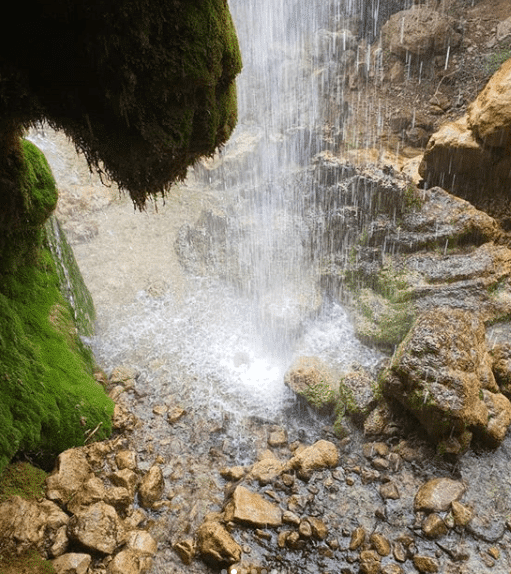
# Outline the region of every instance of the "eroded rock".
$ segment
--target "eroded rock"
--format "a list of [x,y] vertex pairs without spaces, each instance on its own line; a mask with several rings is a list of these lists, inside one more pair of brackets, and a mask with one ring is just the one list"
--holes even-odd
[[152,507],[162,496],[165,486],[163,474],[161,467],[154,464],[144,476],[139,487],[139,496],[141,505],[147,508]]
[[232,519],[236,521],[258,527],[276,527],[282,525],[282,510],[276,505],[270,502],[257,493],[252,492],[243,486],[238,486],[234,491],[232,498]]
[[197,533],[197,546],[199,552],[207,562],[211,562],[217,565],[233,564],[240,560],[242,551],[241,547],[221,524],[215,521],[207,521],[202,524]]
[[56,501],[60,504],[64,504],[80,489],[83,484],[91,475],[91,468],[84,453],[80,448],[66,450],[58,456],[55,470],[46,478],[46,495],[48,499]]
[[70,520],[68,526],[68,533],[71,539],[75,540],[91,550],[100,552],[106,554],[112,554],[119,545],[125,541],[125,531],[121,520],[113,507],[103,502],[98,502],[87,507],[80,509]]

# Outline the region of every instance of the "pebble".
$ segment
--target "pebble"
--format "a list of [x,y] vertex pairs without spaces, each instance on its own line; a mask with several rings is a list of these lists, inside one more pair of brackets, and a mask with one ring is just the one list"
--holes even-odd
[[413,558],[413,563],[415,567],[419,572],[424,573],[434,573],[439,571],[439,566],[437,560],[431,557],[427,556],[419,555],[415,555]]
[[362,527],[358,527],[352,532],[349,547],[350,550],[355,550],[359,548],[365,540],[366,536],[366,530]]

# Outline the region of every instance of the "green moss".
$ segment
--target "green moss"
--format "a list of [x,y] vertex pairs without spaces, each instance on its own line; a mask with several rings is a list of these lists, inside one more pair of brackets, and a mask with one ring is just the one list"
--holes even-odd
[[321,412],[332,410],[336,401],[336,393],[327,382],[321,382],[310,384],[307,389],[298,393],[302,397],[315,409]]
[[47,473],[41,469],[33,466],[27,462],[16,462],[6,467],[4,471],[0,474],[0,504],[12,496],[19,496],[28,500],[36,500],[45,496],[45,481]]
[[[29,217],[27,225],[34,233],[25,233],[19,229],[15,235],[22,243],[17,252],[16,265],[4,270],[0,287],[0,472],[18,451],[32,452],[44,456],[52,456],[70,447],[83,444],[87,433],[100,424],[100,431],[95,435],[99,440],[110,433],[113,404],[93,377],[94,362],[92,355],[79,338],[70,304],[61,293],[59,275],[50,250],[43,246],[45,235],[43,224],[52,208],[51,194],[43,191],[52,187],[49,183],[51,173],[41,160],[41,155],[31,144],[25,146],[26,158],[21,164],[20,184],[26,199],[19,209]],[[30,198],[29,183],[35,186],[35,198]]]
[[27,551],[18,555],[16,554],[0,555],[0,574],[55,574],[56,570],[50,561],[45,560],[35,551]]

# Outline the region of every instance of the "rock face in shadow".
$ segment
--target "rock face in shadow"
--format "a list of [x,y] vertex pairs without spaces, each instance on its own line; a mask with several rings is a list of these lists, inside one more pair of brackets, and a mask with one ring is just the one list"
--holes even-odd
[[428,185],[438,185],[461,197],[465,198],[497,219],[507,231],[511,230],[511,209],[509,205],[509,192],[511,181],[511,60],[507,60],[493,76],[462,118],[444,125],[431,137],[419,168],[419,173]]
[[474,433],[494,446],[501,442],[511,421],[511,403],[500,393],[491,368],[491,359],[487,349],[484,324],[476,314],[443,308],[421,314],[394,356],[384,384],[386,393],[401,404],[417,418],[435,442],[443,441],[444,448],[451,452],[458,452],[468,446]]

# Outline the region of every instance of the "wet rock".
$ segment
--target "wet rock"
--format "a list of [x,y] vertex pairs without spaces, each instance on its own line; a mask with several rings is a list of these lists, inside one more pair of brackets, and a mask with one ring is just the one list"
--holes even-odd
[[133,498],[127,489],[123,487],[114,487],[106,489],[105,494],[104,501],[112,506],[119,511],[125,512],[129,506],[129,505],[133,503]]
[[413,563],[415,567],[419,572],[424,573],[434,573],[439,571],[439,565],[436,559],[427,556],[421,555],[415,555],[413,558]]
[[372,550],[364,550],[360,553],[360,557],[359,572],[362,574],[379,574],[381,570],[381,558],[378,553]]
[[432,513],[426,517],[422,523],[422,530],[425,536],[429,538],[438,538],[446,534],[448,530],[446,524],[438,514]]
[[151,535],[147,532],[143,530],[138,530],[129,533],[127,537],[126,547],[132,550],[140,555],[154,555],[157,550],[157,543]]
[[381,573],[382,574],[404,574],[404,571],[402,567],[397,564],[387,564],[382,568]]
[[205,561],[214,563],[216,565],[234,564],[240,560],[242,551],[241,546],[236,542],[225,528],[220,523],[213,521],[207,521],[202,524],[197,533],[197,545],[198,551],[203,557]]
[[13,496],[0,505],[0,547],[20,552],[35,548],[42,552],[46,551],[47,546],[53,545],[57,540],[57,535],[67,524],[70,518],[54,503],[47,500],[40,503],[23,499],[18,496]]
[[422,485],[417,492],[414,501],[414,511],[440,512],[447,511],[453,502],[459,500],[465,491],[465,485],[461,482],[446,478],[435,478]]
[[494,345],[490,351],[493,361],[492,368],[497,382],[502,392],[507,398],[511,398],[511,343],[499,343]]
[[448,46],[454,48],[460,44],[461,36],[454,28],[455,21],[446,15],[428,8],[415,8],[394,13],[384,25],[381,30],[384,47],[403,60],[410,55],[424,59],[432,58],[436,54],[444,54]]
[[243,478],[247,472],[247,467],[237,466],[236,467],[222,468],[220,471],[221,476],[225,479],[233,482],[237,482]]
[[275,457],[271,452],[267,452],[265,457],[261,460],[253,465],[248,475],[248,477],[257,481],[262,485],[268,484],[274,481],[286,468],[286,464]]
[[91,468],[84,453],[80,448],[66,450],[58,456],[55,469],[46,479],[46,495],[48,499],[55,501],[63,505],[79,490],[82,485],[91,475]]
[[124,407],[117,402],[114,407],[114,411],[112,419],[112,424],[113,428],[122,431],[128,431],[133,430],[136,424],[136,417],[131,413]]
[[175,551],[179,556],[184,565],[190,565],[195,556],[196,548],[194,540],[190,538],[187,539],[183,540],[176,543],[173,547]]
[[62,555],[67,551],[69,544],[69,540],[67,534],[67,526],[65,525],[57,529],[49,550],[49,554],[52,558],[56,558]]
[[476,514],[468,524],[466,528],[474,537],[489,543],[494,543],[499,541],[505,533],[505,522],[497,516],[489,515],[478,515]]
[[386,430],[392,423],[392,413],[390,407],[385,403],[379,405],[372,411],[370,413],[364,422],[364,435],[369,436],[380,436],[386,434]]
[[373,378],[364,369],[350,371],[342,377],[340,384],[340,401],[344,404],[344,408],[353,416],[357,418],[365,418],[370,411],[376,406],[377,399],[375,395],[375,390],[377,386]]
[[316,517],[310,516],[306,518],[311,525],[312,529],[312,533],[314,537],[320,540],[325,540],[328,536],[329,530],[327,525],[320,519]]
[[288,510],[289,511],[284,511],[283,516],[282,514],[282,519],[284,523],[299,525],[300,523],[300,517],[296,514],[295,513]]
[[113,369],[110,375],[109,379],[110,385],[115,385],[119,384],[125,387],[129,387],[133,386],[138,375],[137,371],[131,367],[125,366],[118,366]]
[[308,519],[303,519],[305,520],[301,520],[299,526],[298,531],[301,537],[304,538],[310,538],[312,535],[312,527]]
[[[445,308],[440,308],[420,315],[409,333],[394,355],[391,366],[384,381],[385,391],[398,401],[418,419],[435,442],[454,437],[463,445],[468,441],[467,429],[476,432],[492,443],[498,440],[511,412],[506,407],[507,398],[497,392],[495,401],[489,396],[484,401],[484,389],[496,387],[486,346],[485,325],[476,314]],[[490,402],[499,414],[498,421],[490,422],[488,406]]]
[[394,482],[390,481],[381,485],[379,488],[379,492],[381,496],[384,500],[386,499],[397,500],[401,497],[397,486]]
[[158,501],[160,500],[164,492],[165,484],[163,474],[161,467],[157,465],[153,465],[144,476],[139,487],[139,493],[140,503],[143,507],[150,508]]
[[91,550],[100,552],[106,554],[112,554],[119,545],[124,542],[125,536],[125,532],[121,520],[113,507],[103,502],[99,502],[81,509],[69,520],[68,529],[68,534],[71,539],[80,543]]
[[511,404],[508,398],[500,393],[494,393],[484,389],[482,391],[484,402],[488,410],[488,423],[484,433],[485,440],[489,443],[490,446],[496,447],[504,440],[511,421]]
[[282,525],[282,511],[278,506],[268,501],[258,494],[250,491],[246,488],[242,486],[238,486],[234,491],[232,498],[232,519],[238,522],[249,524],[256,527],[276,527]]
[[290,460],[290,466],[298,471],[299,475],[306,477],[311,475],[313,471],[337,466],[339,462],[339,453],[337,447],[331,442],[324,440],[320,440],[312,445],[303,449]]
[[387,538],[380,533],[373,533],[370,537],[370,542],[373,548],[380,556],[384,557],[390,555],[391,551],[391,547],[389,542]]
[[334,377],[326,365],[320,360],[314,357],[299,357],[293,363],[285,375],[284,381],[287,386],[300,397],[307,402],[314,408],[321,412],[325,413],[332,410],[337,397],[337,390]]
[[170,424],[174,424],[177,422],[187,414],[187,411],[183,408],[179,406],[175,406],[170,408],[168,413],[167,416],[167,420]]
[[89,566],[91,563],[92,558],[89,554],[77,553],[69,553],[61,556],[53,560],[52,559],[52,564],[57,574],[87,574]]
[[473,514],[471,510],[467,507],[459,502],[454,500],[451,505],[451,509],[456,526],[465,527],[469,523],[472,518]]
[[286,445],[288,440],[287,432],[284,428],[280,428],[270,432],[268,439],[268,445],[272,447],[282,447]]
[[350,538],[349,549],[353,551],[357,549],[364,543],[366,536],[366,530],[362,527],[357,527],[352,533]]
[[127,469],[131,470],[135,470],[137,466],[136,457],[136,452],[129,450],[121,450],[116,453],[115,457],[115,461],[119,470]]

